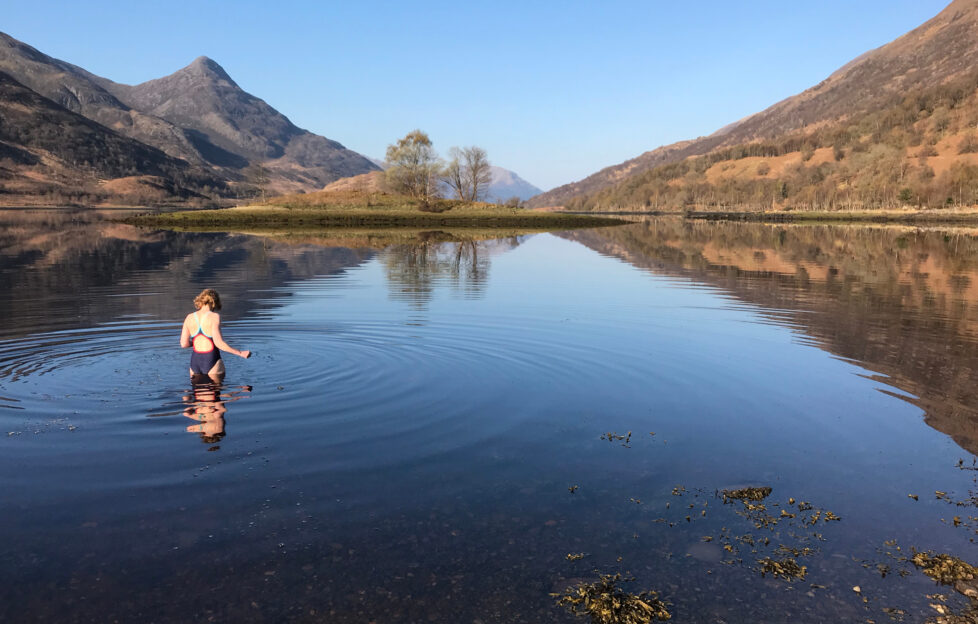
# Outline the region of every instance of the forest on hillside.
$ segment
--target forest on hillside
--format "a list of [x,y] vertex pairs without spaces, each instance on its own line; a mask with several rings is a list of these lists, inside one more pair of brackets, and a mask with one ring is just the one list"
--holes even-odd
[[728,209],[751,210],[837,210],[911,207],[928,208],[971,206],[978,204],[978,71],[935,88],[916,90],[893,98],[882,109],[803,129],[779,138],[748,143],[658,167],[630,177],[609,188],[568,201],[566,209],[591,211]]

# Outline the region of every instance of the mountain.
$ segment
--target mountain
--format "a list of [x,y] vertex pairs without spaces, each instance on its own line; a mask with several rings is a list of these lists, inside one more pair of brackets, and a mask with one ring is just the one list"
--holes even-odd
[[[168,76],[132,86],[119,84],[99,78],[100,85],[126,105],[171,123],[186,130],[191,140],[199,143],[201,153],[214,164],[236,167],[263,161],[274,177],[278,177],[294,190],[318,188],[337,179],[375,170],[376,166],[366,158],[336,142],[297,127],[287,118],[262,100],[241,89],[218,63],[202,55],[186,67]],[[216,146],[220,149],[212,155],[208,153],[209,146]]]
[[[206,189],[210,195],[246,192],[256,165],[261,165],[265,186],[273,192],[315,190],[336,179],[378,169],[373,163],[336,142],[299,128],[268,104],[241,89],[216,62],[203,56],[170,76],[133,86],[119,84],[49,55],[0,32],[0,70],[12,80],[68,112],[80,115],[111,131],[205,171],[215,182]],[[143,170],[135,160],[123,167],[134,175],[159,175],[157,171]],[[163,177],[159,182],[172,186],[179,181]],[[7,144],[2,150],[8,152],[25,147]],[[83,153],[87,148],[80,144],[75,146]],[[74,149],[69,143],[61,151]],[[227,184],[237,186],[233,192]]]
[[933,19],[894,41],[859,57],[841,68],[819,84],[799,94],[784,100],[761,112],[726,126],[712,135],[661,147],[619,164],[604,169],[582,180],[556,188],[533,198],[528,204],[535,207],[566,205],[572,198],[585,196],[616,184],[622,184],[628,178],[660,166],[679,162],[690,157],[708,154],[717,150],[775,138],[794,132],[828,123],[840,123],[852,116],[871,112],[910,91],[932,89],[970,73],[978,66],[978,0],[955,0]]
[[511,198],[516,197],[524,201],[542,192],[542,190],[523,179],[512,171],[496,166],[491,166],[492,180],[488,190],[488,200],[494,202],[503,202]]
[[[23,198],[46,196],[54,203],[67,203],[75,201],[96,202],[108,195],[134,197],[202,197],[190,189],[219,186],[223,183],[183,160],[115,132],[42,96],[0,71],[0,196],[4,195],[15,203],[25,203]],[[117,179],[116,189],[99,187],[93,181],[99,178]]]
[[0,69],[25,86],[70,111],[81,115],[119,133],[161,150],[172,156],[186,160],[193,164],[201,164],[205,161],[182,129],[157,117],[145,114],[124,104],[100,85],[97,77],[78,67],[46,55],[28,45],[0,32]]

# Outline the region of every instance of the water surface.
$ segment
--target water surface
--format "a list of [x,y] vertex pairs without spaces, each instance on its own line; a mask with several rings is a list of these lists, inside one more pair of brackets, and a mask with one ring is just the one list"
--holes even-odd
[[[936,489],[962,500],[975,487],[969,467],[978,444],[976,428],[978,241],[972,232],[849,226],[777,226],[652,220],[618,228],[459,242],[435,234],[387,246],[228,234],[151,231],[108,223],[91,214],[10,211],[0,215],[0,452],[0,619],[7,621],[243,620],[357,622],[572,622],[549,594],[602,573],[629,572],[633,590],[656,589],[679,622],[883,621],[886,608],[903,609],[909,622],[932,615],[926,595],[943,590],[882,552],[887,540],[975,560],[968,511],[935,498]],[[190,386],[186,352],[178,348],[180,323],[203,286],[221,291],[226,339],[256,353],[249,361],[227,356],[228,376],[221,388]],[[768,512],[796,514],[762,529],[715,493],[743,485],[769,485]],[[785,556],[777,548],[809,549],[806,579],[793,582],[760,574],[758,559]],[[814,511],[831,511],[842,519],[804,524]],[[883,561],[895,569],[883,579],[875,566]],[[746,534],[770,541],[749,547]]]

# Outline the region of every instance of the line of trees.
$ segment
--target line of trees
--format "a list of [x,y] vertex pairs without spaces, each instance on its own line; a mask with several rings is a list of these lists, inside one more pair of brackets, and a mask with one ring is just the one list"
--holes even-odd
[[446,189],[462,200],[476,202],[485,200],[492,180],[491,165],[486,151],[480,147],[452,147],[449,152],[449,159],[446,163],[438,155],[429,136],[421,130],[414,130],[387,148],[386,155],[387,168],[386,173],[388,186],[394,191],[418,198],[425,204],[440,197]]

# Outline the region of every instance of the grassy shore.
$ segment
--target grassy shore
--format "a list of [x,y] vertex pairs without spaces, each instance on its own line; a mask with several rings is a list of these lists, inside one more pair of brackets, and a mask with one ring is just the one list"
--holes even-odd
[[320,192],[271,198],[268,203],[226,209],[184,211],[138,215],[123,220],[127,223],[169,228],[283,228],[324,227],[386,228],[401,227],[432,229],[447,228],[504,228],[546,230],[618,225],[624,222],[617,218],[530,211],[492,204],[442,200],[436,200],[425,206],[416,198],[380,193],[351,192]]
[[935,209],[933,210],[873,210],[851,211],[689,211],[683,214],[687,219],[773,222],[845,222],[927,224],[978,224],[978,209]]
[[294,245],[308,244],[318,246],[379,249],[394,245],[416,245],[422,243],[460,242],[477,241],[516,237],[550,231],[552,228],[467,227],[463,228],[440,228],[436,229],[408,227],[379,228],[349,227],[323,227],[309,225],[305,226],[242,227],[198,226],[187,227],[173,226],[174,231],[205,232],[216,232],[254,236]]

